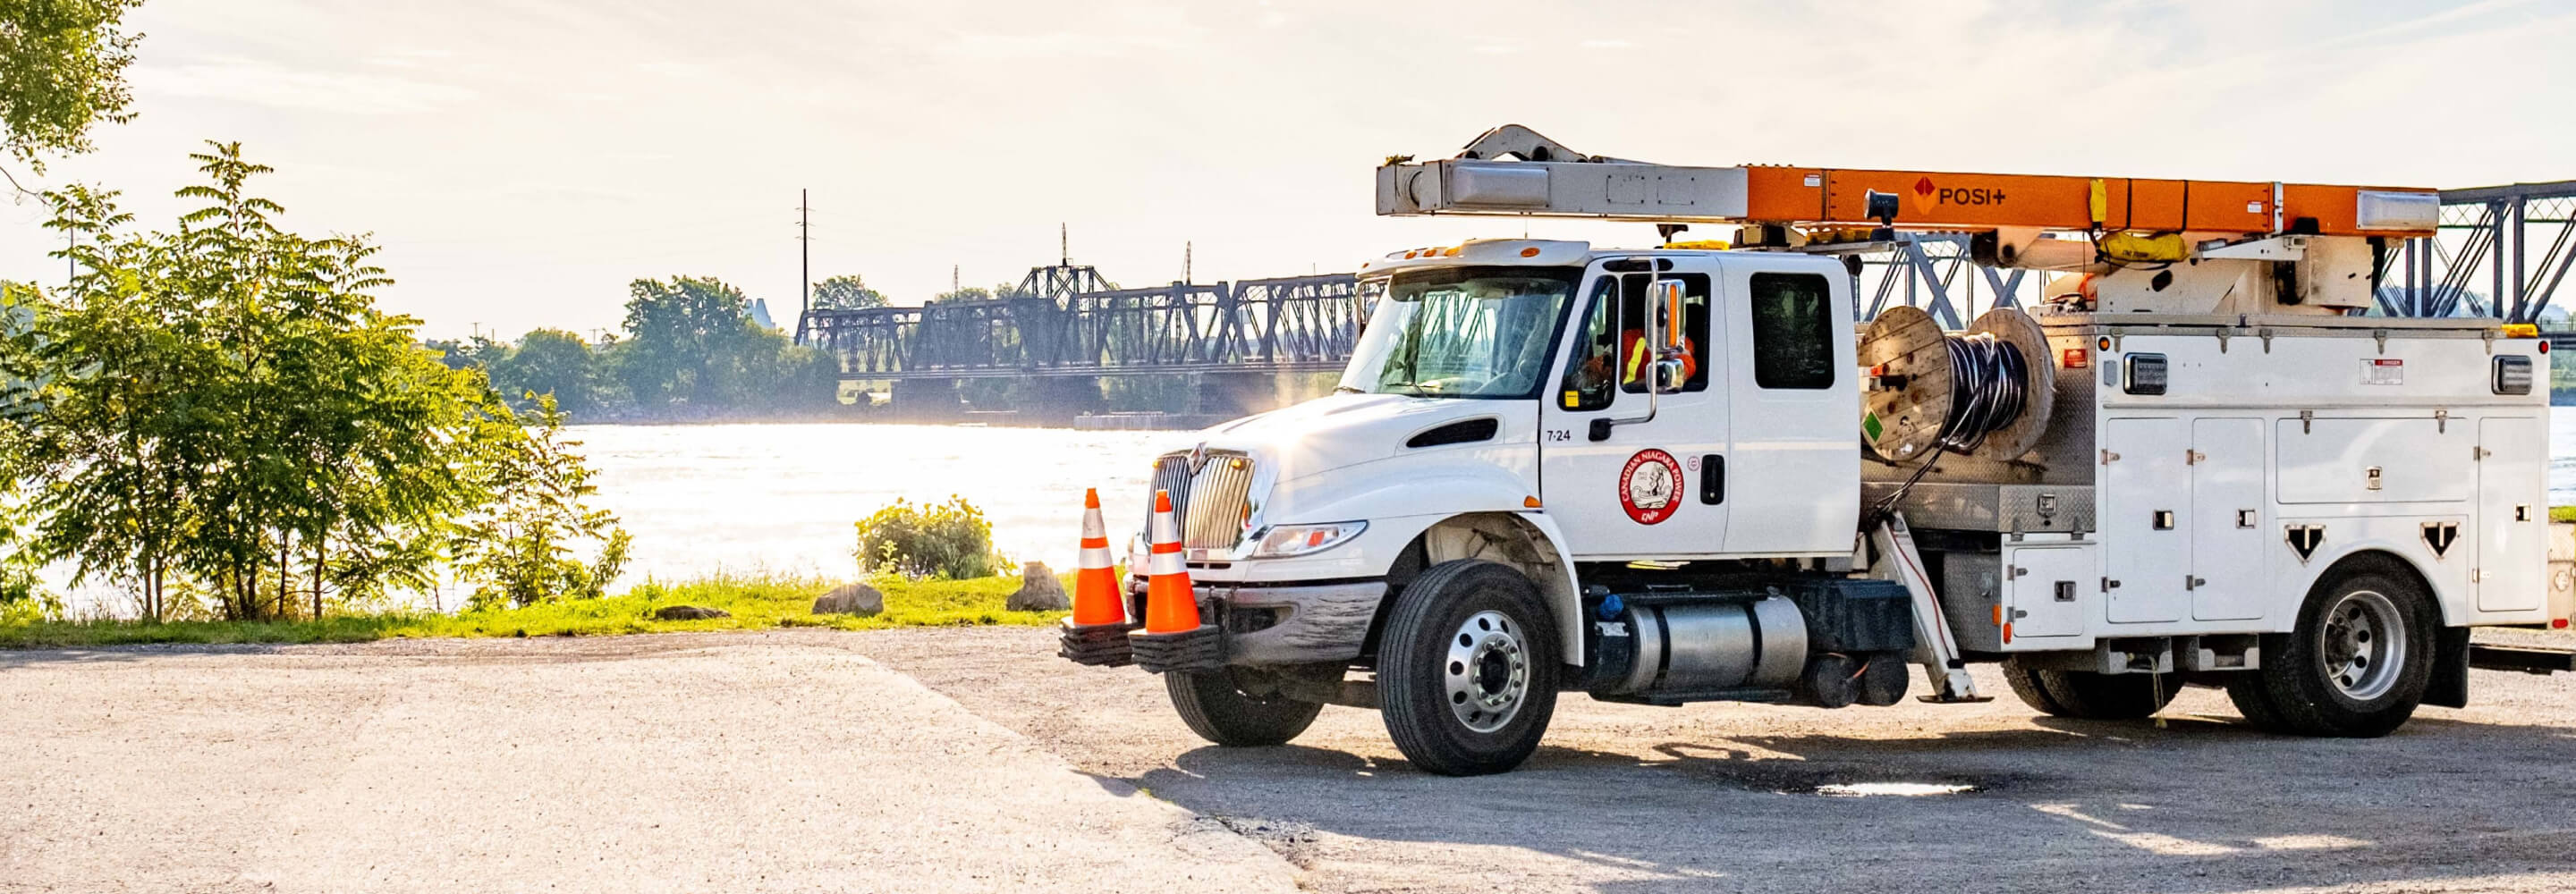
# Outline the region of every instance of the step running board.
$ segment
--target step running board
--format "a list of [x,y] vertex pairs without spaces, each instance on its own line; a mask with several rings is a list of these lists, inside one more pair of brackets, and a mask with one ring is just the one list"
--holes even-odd
[[2554,648],[2479,644],[2472,644],[2468,651],[2469,664],[2472,668],[2495,670],[2509,670],[2535,674],[2549,674],[2561,672],[2576,672],[2576,650]]

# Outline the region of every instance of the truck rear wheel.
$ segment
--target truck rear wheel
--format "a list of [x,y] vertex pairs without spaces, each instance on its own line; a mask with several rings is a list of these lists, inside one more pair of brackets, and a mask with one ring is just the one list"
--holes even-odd
[[2004,669],[2008,684],[2030,707],[2052,716],[2080,719],[2135,719],[2151,716],[2171,701],[2179,685],[2174,680],[2157,674],[2102,674],[2097,672],[2030,669],[2008,660]]
[[2313,587],[2292,633],[2263,637],[2263,668],[2237,685],[2258,687],[2262,699],[2249,708],[2247,698],[2237,698],[2238,707],[2257,725],[2309,736],[2372,737],[2388,734],[2409,719],[2422,699],[2431,674],[2438,617],[2428,596],[2411,576],[2384,563],[2371,562],[2330,573]]
[[1255,696],[1243,693],[1226,670],[1206,672],[1167,672],[1164,676],[1169,699],[1185,724],[1195,733],[1210,742],[1227,747],[1252,747],[1284,744],[1303,732],[1318,717],[1322,704],[1292,700],[1282,696]]
[[2041,671],[2039,681],[2066,710],[2062,716],[2085,719],[2134,719],[2148,717],[2159,711],[2175,697],[2179,684],[2165,675],[2146,673],[2110,674],[2082,671]]
[[2002,672],[2009,687],[2028,707],[2050,716],[2066,716],[2066,708],[2051,695],[2038,677],[2039,671],[2024,667],[2016,659],[2007,659],[2002,665]]
[[1452,560],[1429,568],[1405,587],[1384,624],[1377,669],[1382,718],[1400,752],[1426,772],[1455,776],[1497,773],[1516,767],[1536,749],[1552,715],[1559,673],[1558,640],[1552,617],[1531,581],[1513,568],[1480,560]]

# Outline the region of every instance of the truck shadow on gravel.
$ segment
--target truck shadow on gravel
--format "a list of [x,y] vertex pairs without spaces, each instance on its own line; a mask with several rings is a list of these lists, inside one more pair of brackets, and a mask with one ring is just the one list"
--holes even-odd
[[2268,736],[2228,718],[2185,716],[2152,723],[2047,720],[2032,728],[1946,732],[1875,740],[1816,735],[1750,736],[1703,742],[1671,741],[1621,752],[1546,747],[1513,774],[1463,779],[1428,776],[1403,763],[1323,748],[1195,749],[1134,783],[1261,841],[1324,878],[1318,888],[1370,888],[1413,878],[1429,888],[1475,888],[1497,882],[1495,847],[1531,852],[1499,863],[1519,882],[1621,892],[1739,890],[1987,891],[2017,889],[2194,892],[2443,880],[2576,869],[2576,800],[2539,781],[2563,778],[2576,753],[2568,728],[2485,724],[2426,717],[2384,740],[2316,740]]

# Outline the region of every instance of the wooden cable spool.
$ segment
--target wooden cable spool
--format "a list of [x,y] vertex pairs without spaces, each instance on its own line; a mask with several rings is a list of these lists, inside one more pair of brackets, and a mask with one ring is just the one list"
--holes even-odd
[[[1868,328],[1858,347],[1858,364],[1873,371],[1876,380],[1863,394],[1863,438],[1879,456],[1895,463],[1920,458],[1939,444],[1952,409],[1955,372],[1947,334],[1929,313],[1915,307],[1901,306],[1883,311]],[[2031,451],[2045,431],[2053,407],[2054,363],[2044,331],[2028,314],[2013,308],[1995,308],[1975,320],[1964,335],[1988,335],[2020,352],[2026,376],[2023,410],[2006,424],[1989,432],[1969,455],[1992,460],[2013,460]]]

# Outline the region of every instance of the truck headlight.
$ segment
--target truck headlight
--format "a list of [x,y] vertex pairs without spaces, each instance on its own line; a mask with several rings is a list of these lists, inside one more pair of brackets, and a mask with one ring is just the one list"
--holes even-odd
[[1307,555],[1333,548],[1355,537],[1365,529],[1366,522],[1346,522],[1304,525],[1283,525],[1270,528],[1261,534],[1248,558],[1283,558]]

